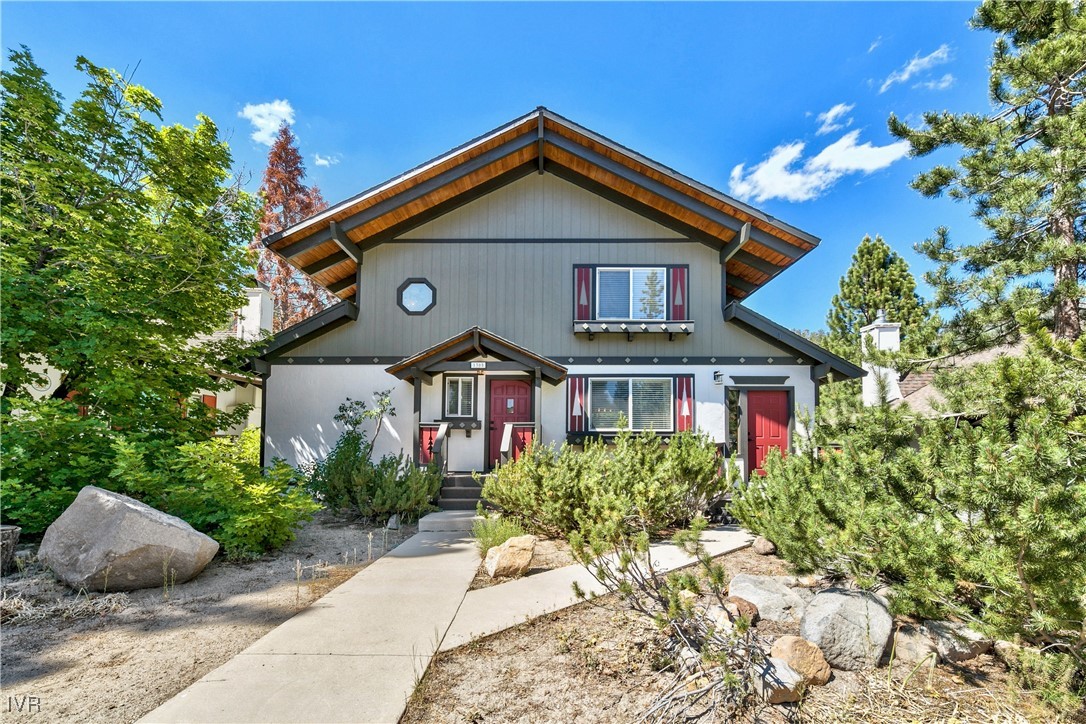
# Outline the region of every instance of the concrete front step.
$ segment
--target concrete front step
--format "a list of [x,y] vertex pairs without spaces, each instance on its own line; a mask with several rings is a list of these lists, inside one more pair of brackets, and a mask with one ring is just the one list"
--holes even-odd
[[472,501],[471,509],[443,510],[439,512],[428,514],[419,520],[419,532],[471,532],[474,523],[479,517],[475,512],[475,505]]
[[437,504],[442,511],[476,511],[480,499],[463,498],[439,498]]
[[471,474],[450,474],[445,476],[443,482],[443,486],[448,487],[473,487],[481,490],[481,481],[476,481]]
[[481,496],[481,490],[479,487],[457,486],[446,486],[441,488],[440,495],[441,499],[461,499],[468,498],[478,500]]

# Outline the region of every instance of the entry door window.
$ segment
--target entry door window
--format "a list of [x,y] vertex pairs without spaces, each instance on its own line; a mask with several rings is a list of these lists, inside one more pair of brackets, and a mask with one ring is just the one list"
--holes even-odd
[[474,385],[475,379],[471,377],[451,377],[446,379],[446,396],[445,413],[446,417],[464,417],[471,418],[474,414]]

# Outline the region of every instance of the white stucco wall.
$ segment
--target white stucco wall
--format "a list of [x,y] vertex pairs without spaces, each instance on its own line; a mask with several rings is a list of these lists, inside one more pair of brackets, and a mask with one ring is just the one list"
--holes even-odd
[[[410,456],[413,436],[413,386],[386,373],[381,365],[284,365],[275,365],[267,383],[269,405],[265,433],[266,458],[280,457],[297,466],[325,457],[343,430],[332,419],[345,397],[370,401],[376,391],[391,389],[396,416],[386,420],[375,451],[379,455],[402,452]],[[801,412],[814,410],[815,390],[808,367],[795,365],[706,365],[665,368],[651,365],[611,366],[606,365],[580,366],[569,367],[569,375],[625,375],[694,374],[695,426],[718,443],[726,441],[725,387],[734,386],[730,376],[759,377],[788,377],[781,388],[793,387],[795,406]],[[484,455],[487,433],[485,415],[486,376],[477,378],[475,406],[484,429],[472,431],[470,438],[463,429],[450,432],[446,450],[450,471],[482,470],[485,464]],[[543,441],[560,445],[566,438],[566,385],[542,385],[541,421]],[[422,423],[440,419],[443,379],[439,375],[431,385],[422,385]],[[724,384],[713,382],[715,371],[724,374]]]

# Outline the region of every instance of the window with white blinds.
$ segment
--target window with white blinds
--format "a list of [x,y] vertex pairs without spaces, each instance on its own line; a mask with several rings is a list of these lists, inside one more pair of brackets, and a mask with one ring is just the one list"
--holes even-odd
[[665,295],[667,274],[665,267],[632,267],[628,268],[597,268],[597,319],[642,321],[663,320],[666,314],[666,302]]
[[590,378],[588,394],[590,429],[601,432],[613,432],[618,430],[620,419],[624,417],[631,430],[638,431],[646,430],[673,431],[673,380],[669,378]]
[[446,398],[445,413],[447,417],[472,417],[474,410],[474,377],[447,377],[446,382]]

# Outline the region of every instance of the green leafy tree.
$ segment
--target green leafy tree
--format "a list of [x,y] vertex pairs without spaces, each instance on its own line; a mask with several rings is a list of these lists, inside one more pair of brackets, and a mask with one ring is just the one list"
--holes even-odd
[[156,439],[176,444],[205,437],[231,419],[188,400],[199,390],[216,386],[208,372],[229,370],[224,358],[242,359],[241,344],[193,342],[227,324],[244,301],[243,291],[251,269],[247,246],[256,230],[257,206],[230,175],[231,155],[210,118],[200,115],[193,128],[161,124],[161,103],[153,94],[122,76],[79,57],[76,67],[87,75],[86,89],[67,109],[26,47],[12,52],[2,78],[0,186],[4,321],[0,335],[5,425],[12,421],[8,412],[32,406],[27,385],[41,378],[35,365],[48,365],[64,373],[54,397],[62,400],[74,393],[96,415],[134,439]]
[[829,332],[824,342],[830,350],[843,357],[859,362],[862,356],[860,329],[875,321],[880,311],[884,313],[887,321],[901,323],[902,348],[915,352],[922,350],[932,337],[933,326],[930,313],[916,292],[916,283],[905,260],[899,255],[879,236],[865,236],[854,253],[850,267],[840,281],[840,292],[833,297],[827,319]]
[[939,265],[925,277],[936,290],[936,304],[955,310],[950,325],[961,347],[981,347],[1013,338],[1019,332],[1014,313],[1023,308],[1038,308],[1050,319],[1057,338],[1074,340],[1082,333],[1084,261],[1086,257],[1086,33],[1086,4],[1064,0],[1049,2],[1013,2],[986,0],[972,18],[972,28],[998,33],[991,62],[990,95],[996,111],[990,115],[932,112],[925,114],[923,127],[912,128],[892,114],[888,124],[893,134],[910,142],[914,156],[925,156],[941,148],[954,147],[965,151],[957,166],[940,165],[914,179],[913,187],[926,196],[948,195],[971,204],[975,215],[990,232],[989,238],[975,243],[953,244],[945,227],[917,248]]

